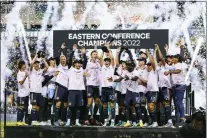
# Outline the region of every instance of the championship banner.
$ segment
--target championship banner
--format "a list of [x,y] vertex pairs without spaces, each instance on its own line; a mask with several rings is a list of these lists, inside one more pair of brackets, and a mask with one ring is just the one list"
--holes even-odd
[[161,51],[164,51],[164,45],[169,43],[168,42],[168,32],[167,28],[162,30],[54,30],[53,35],[54,55],[58,55],[56,53],[60,48],[61,44],[65,42],[65,44],[68,49],[72,49],[73,45],[74,44],[76,44],[80,47],[84,47],[87,49],[96,49],[94,48],[100,49],[104,44],[109,36],[111,36],[115,39],[111,47],[111,49],[115,49],[118,47],[126,47],[130,49],[154,49],[154,44],[158,44],[160,47]]

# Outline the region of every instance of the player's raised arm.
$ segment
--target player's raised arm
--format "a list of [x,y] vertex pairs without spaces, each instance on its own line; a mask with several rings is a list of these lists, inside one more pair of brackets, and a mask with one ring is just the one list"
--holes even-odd
[[100,65],[103,66],[103,59],[104,53],[103,50],[99,58],[100,62]]
[[[158,45],[157,44],[157,48],[159,59],[163,62],[161,63],[165,66],[166,63],[163,57],[163,55]],[[168,47],[167,43],[165,46],[166,47]],[[168,51],[167,49],[166,51]]]
[[86,69],[87,63],[86,51],[84,47],[81,49],[81,53],[83,57],[83,69]]
[[146,53],[149,58],[150,62],[152,65],[154,72],[156,68],[155,66],[155,63],[152,55],[150,55],[148,50],[147,48]]
[[73,63],[71,62],[73,62],[73,58],[75,50],[77,49],[77,45],[73,45],[73,50],[70,54],[68,62],[68,68],[70,69]]
[[37,53],[36,53],[30,64],[30,70],[32,70],[33,69],[33,65],[36,60],[38,56]]
[[119,54],[120,56],[120,51],[121,47],[118,47],[116,51],[116,67],[118,67],[120,63],[120,57]]

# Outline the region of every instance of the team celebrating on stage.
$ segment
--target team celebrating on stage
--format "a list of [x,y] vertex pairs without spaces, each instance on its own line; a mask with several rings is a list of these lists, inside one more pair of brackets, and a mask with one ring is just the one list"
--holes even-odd
[[[137,59],[133,59],[132,53],[129,49],[122,47],[117,48],[115,57],[110,48],[111,43],[106,43],[100,56],[97,50],[92,51],[87,59],[85,48],[81,48],[81,58],[74,58],[78,47],[74,44],[72,52],[68,55],[62,52],[58,58],[51,57],[47,59],[38,52],[33,59],[28,69],[24,61],[19,61],[19,71],[17,75],[18,85],[18,99],[17,126],[28,125],[23,121],[28,113],[29,100],[32,106],[31,113],[32,122],[31,125],[39,125],[48,126],[52,125],[59,126],[91,126],[90,121],[98,112],[100,116],[98,121],[103,122],[102,126],[137,127],[156,127],[160,126],[160,107],[163,106],[165,117],[165,122],[162,127],[178,127],[183,125],[185,121],[183,100],[186,87],[185,82],[185,78],[182,67],[180,55],[168,55],[164,58],[159,46],[156,43],[153,55],[147,50],[141,53]],[[172,102],[174,103],[176,120],[174,124],[171,116],[172,112],[171,109]],[[128,59],[122,59],[122,53],[128,54]],[[52,108],[53,107],[55,121],[52,124]],[[80,121],[80,115],[84,115],[84,122]],[[116,115],[116,103],[118,103],[118,115]],[[40,66],[42,62],[45,66]]]

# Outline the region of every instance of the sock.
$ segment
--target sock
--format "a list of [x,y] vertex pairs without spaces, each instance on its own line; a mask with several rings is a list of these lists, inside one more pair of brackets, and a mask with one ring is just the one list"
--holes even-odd
[[168,123],[172,123],[172,119],[170,119],[169,118]]
[[97,114],[99,107],[98,109],[98,105],[95,104],[94,107],[94,111],[93,116],[94,118]]
[[126,120],[129,120],[129,107],[127,105],[125,109]]
[[140,106],[135,107],[136,110],[137,120],[141,120],[140,119],[142,120],[141,115],[141,110]]
[[155,111],[153,112],[151,112],[149,113],[151,118],[153,122],[157,122],[157,119]]
[[148,123],[149,120],[146,108],[145,106],[141,106],[141,113],[144,114],[144,118],[142,114],[141,119],[142,120],[146,123]]
[[111,111],[112,119],[115,119],[115,108],[113,108],[115,107],[111,108]]
[[[161,114],[159,109],[157,112],[156,110],[157,121],[160,125],[161,121],[160,123],[161,119],[160,121],[160,116]],[[166,116],[165,115],[165,117],[166,117]]]
[[60,119],[59,116],[60,112],[60,108],[59,107],[55,107],[55,121],[58,121]]
[[71,113],[72,114],[70,107],[68,107],[67,110],[67,119],[71,119],[71,115],[72,117]]
[[76,119],[76,124],[79,124],[79,119]]
[[108,118],[108,108],[107,107],[103,107],[103,118],[106,119]]
[[78,106],[76,109],[76,120],[80,118],[80,108]]
[[39,114],[39,121],[42,122],[43,120],[44,112],[44,108],[42,107],[40,107]]
[[169,121],[167,120],[171,119],[171,110],[170,106],[166,107],[165,108],[165,112],[166,120]]
[[20,107],[18,108],[17,117],[17,122],[22,122],[23,120],[24,114],[24,110]]
[[67,108],[63,108],[62,113],[62,120],[66,122],[67,118]]
[[51,120],[51,110],[52,104],[48,104],[47,109],[47,120]]
[[70,124],[70,119],[67,119],[67,123]]
[[137,122],[136,113],[133,113],[132,116],[132,122]]
[[37,121],[37,113],[36,109],[32,109],[31,112],[32,117],[32,121]]
[[178,107],[180,116],[180,118],[184,118],[185,117],[184,112],[184,104],[183,103],[179,103]]

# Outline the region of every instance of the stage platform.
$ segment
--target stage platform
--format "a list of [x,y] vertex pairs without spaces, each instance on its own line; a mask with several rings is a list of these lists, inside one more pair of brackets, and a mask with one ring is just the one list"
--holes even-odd
[[112,127],[60,127],[40,126],[27,126],[21,127],[11,126],[7,126],[5,129],[5,138],[185,138],[180,135],[180,134],[178,129],[170,128],[132,128]]

